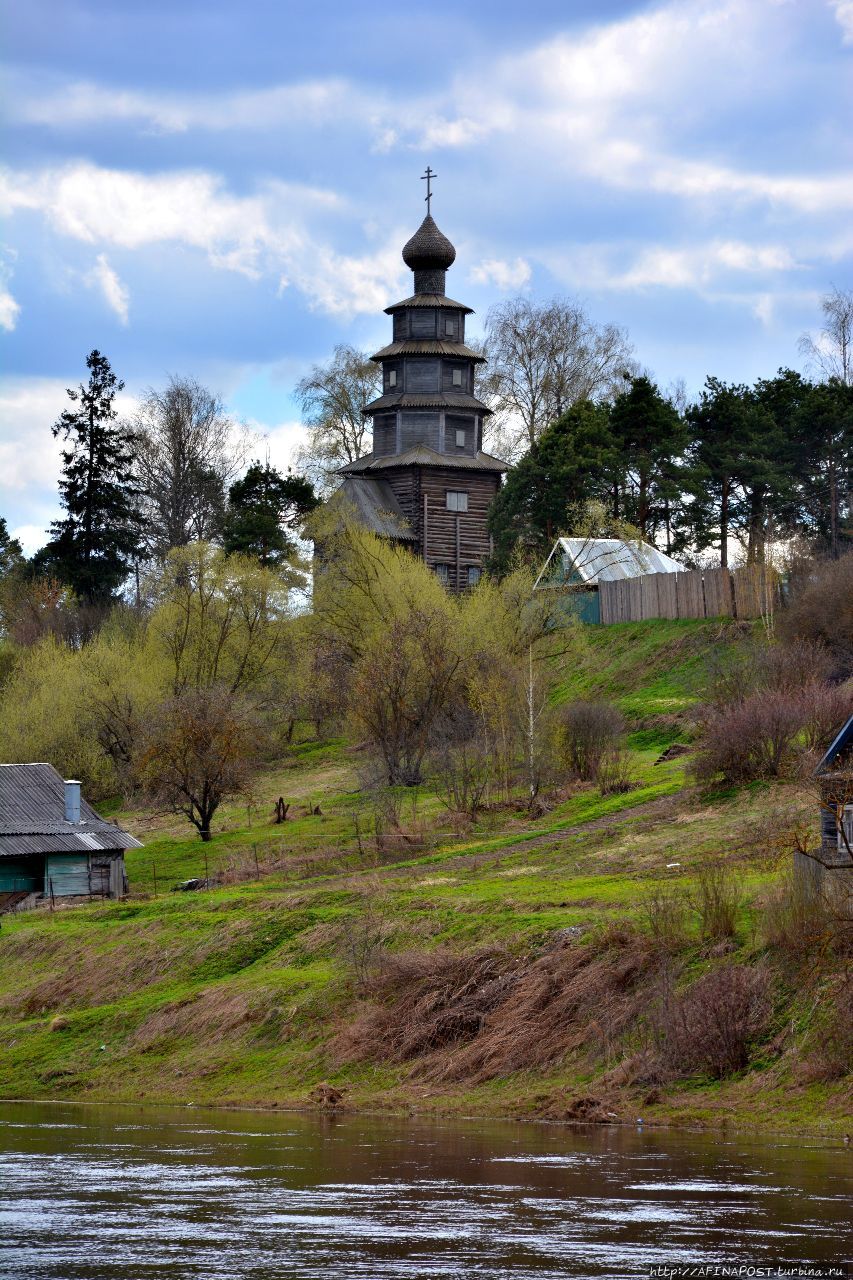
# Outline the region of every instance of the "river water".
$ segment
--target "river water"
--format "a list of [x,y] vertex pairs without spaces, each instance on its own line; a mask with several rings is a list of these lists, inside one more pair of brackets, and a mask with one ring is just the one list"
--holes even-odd
[[847,1254],[853,1151],[807,1139],[707,1135],[617,1127],[572,1128],[477,1121],[436,1123],[361,1116],[336,1118],[286,1113],[0,1103],[0,1276],[23,1280],[277,1280],[428,1280],[433,1277],[491,1280],[642,1276],[654,1263],[839,1263]]

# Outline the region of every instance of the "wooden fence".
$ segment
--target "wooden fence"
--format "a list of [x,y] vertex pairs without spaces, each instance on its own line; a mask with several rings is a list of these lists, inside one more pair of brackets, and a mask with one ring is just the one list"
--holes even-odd
[[735,570],[709,569],[677,573],[654,573],[631,579],[599,582],[600,621],[604,624],[655,619],[734,617],[740,619],[752,619],[772,613],[778,600],[779,591],[778,578],[772,569],[762,565],[748,565]]

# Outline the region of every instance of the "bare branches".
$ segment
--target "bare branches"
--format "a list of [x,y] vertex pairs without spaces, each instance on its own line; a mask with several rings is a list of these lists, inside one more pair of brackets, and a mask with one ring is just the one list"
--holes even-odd
[[799,349],[807,358],[809,364],[824,380],[836,379],[846,386],[853,386],[853,290],[841,290],[834,287],[821,300],[824,322],[816,339],[809,333],[804,333],[799,342]]
[[319,487],[328,490],[330,472],[370,451],[372,438],[369,421],[362,414],[363,407],[378,394],[381,384],[381,371],[364,353],[345,345],[337,345],[331,362],[313,366],[311,372],[300,380],[295,390],[309,431],[308,443],[298,454],[299,463]]

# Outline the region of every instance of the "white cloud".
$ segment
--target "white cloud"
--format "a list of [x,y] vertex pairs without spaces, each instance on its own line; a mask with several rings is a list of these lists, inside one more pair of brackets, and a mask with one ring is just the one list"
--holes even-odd
[[531,269],[528,263],[520,256],[511,261],[493,258],[484,260],[471,269],[470,280],[483,285],[493,284],[501,293],[523,288],[531,279]]
[[115,313],[123,325],[128,324],[129,292],[109,263],[105,254],[99,254],[96,260],[96,265],[87,277],[87,282],[100,289],[107,304]]
[[262,436],[272,465],[283,471],[289,467],[295,465],[297,452],[307,441],[307,431],[304,425],[297,420],[291,420],[270,426],[253,419],[249,424],[250,428]]
[[6,288],[0,285],[0,328],[10,332],[14,330],[21,310],[20,305]]
[[625,251],[623,247],[598,248],[588,245],[571,254],[545,255],[544,260],[556,276],[577,286],[619,290],[655,287],[702,290],[720,280],[740,276],[772,276],[780,272],[793,272],[800,266],[787,246],[775,244],[752,244],[743,241],[724,240],[672,248],[660,245],[652,245],[641,250],[629,265],[624,265]]
[[853,0],[830,0],[830,6],[838,23],[842,30],[843,44],[853,44]]
[[[182,244],[203,252],[214,267],[243,274],[252,280],[274,273],[284,286],[292,284],[307,296],[310,305],[334,314],[374,313],[387,303],[388,288],[395,288],[403,272],[399,256],[400,233],[379,248],[361,255],[342,255],[318,237],[321,215],[338,214],[342,203],[335,194],[293,184],[266,183],[253,195],[233,196],[218,176],[204,172],[150,174],[106,169],[82,162],[58,169],[5,174],[0,184],[0,208],[11,214],[17,209],[40,212],[59,233],[88,244],[138,250],[153,245]],[[104,259],[96,280],[118,315],[127,305],[122,286]]]

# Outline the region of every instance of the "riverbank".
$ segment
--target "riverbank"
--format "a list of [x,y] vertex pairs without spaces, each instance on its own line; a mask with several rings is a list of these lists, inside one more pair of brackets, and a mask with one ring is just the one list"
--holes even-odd
[[[604,797],[590,786],[571,787],[535,818],[522,806],[497,806],[471,825],[452,818],[430,790],[402,796],[398,827],[378,841],[368,825],[355,744],[307,741],[262,778],[258,795],[291,803],[288,821],[277,827],[267,815],[273,804],[224,808],[215,841],[204,848],[176,820],[141,811],[120,813],[122,822],[146,843],[128,858],[133,895],[128,900],[3,917],[0,942],[0,1097],[366,1110],[400,1114],[507,1117],[546,1120],[769,1129],[838,1138],[850,1130],[851,1098],[845,1035],[845,958],[834,947],[829,920],[804,919],[785,889],[794,836],[818,826],[814,801],[793,784],[759,785],[716,797],[696,791],[674,746],[689,747],[689,711],[708,649],[720,646],[719,626],[638,624],[607,631],[608,664],[593,651],[567,681],[568,693],[605,691],[631,718],[632,791]],[[199,874],[222,883],[202,892],[171,892],[169,886]]]

